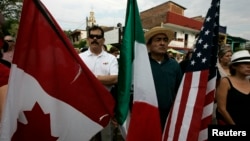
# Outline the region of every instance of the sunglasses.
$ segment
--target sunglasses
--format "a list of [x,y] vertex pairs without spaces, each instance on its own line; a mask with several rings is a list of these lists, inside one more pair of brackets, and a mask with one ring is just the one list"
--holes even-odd
[[5,40],[5,41],[11,43],[9,42],[14,42],[14,40]]
[[94,38],[99,39],[103,38],[103,36],[101,35],[95,35],[91,34],[90,33],[89,38],[94,39]]

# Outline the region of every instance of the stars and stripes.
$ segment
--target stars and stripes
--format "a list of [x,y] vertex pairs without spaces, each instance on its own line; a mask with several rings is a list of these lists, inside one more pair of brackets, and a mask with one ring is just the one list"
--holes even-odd
[[207,140],[207,129],[209,124],[211,124],[214,101],[214,97],[216,84],[216,67],[218,44],[219,18],[220,0],[212,0],[211,6],[208,11],[199,35],[194,51],[193,55],[189,64],[183,76],[182,82],[180,86],[172,109],[167,120],[163,137],[163,141],[171,141],[184,140],[188,141],[203,140]]

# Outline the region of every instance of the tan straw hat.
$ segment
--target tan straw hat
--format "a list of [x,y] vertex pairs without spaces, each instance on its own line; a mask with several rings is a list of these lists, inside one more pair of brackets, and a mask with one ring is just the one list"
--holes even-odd
[[165,34],[168,38],[169,39],[168,44],[172,39],[173,41],[174,33],[174,32],[168,29],[161,27],[155,27],[149,30],[150,31],[145,32],[145,36],[146,42],[147,44],[149,40],[154,36],[158,34]]

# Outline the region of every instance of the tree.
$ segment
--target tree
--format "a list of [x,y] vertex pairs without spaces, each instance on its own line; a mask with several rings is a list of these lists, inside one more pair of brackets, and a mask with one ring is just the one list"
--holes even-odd
[[5,20],[3,27],[3,34],[8,35],[16,36],[17,34],[19,24],[19,20],[21,15],[22,4],[22,0],[1,0],[0,3],[0,11],[3,15]]
[[20,19],[22,6],[22,0],[1,0],[0,3],[0,10],[4,16],[6,20],[7,18],[7,20],[10,19],[16,20],[18,21]]
[[74,47],[77,48],[81,49],[82,48],[86,46],[87,42],[84,38],[83,40],[82,40],[78,43],[73,44]]

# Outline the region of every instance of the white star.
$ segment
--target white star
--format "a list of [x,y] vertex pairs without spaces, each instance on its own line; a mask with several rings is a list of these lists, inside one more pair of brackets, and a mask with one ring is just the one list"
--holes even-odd
[[197,42],[200,44],[201,44],[203,40],[201,39]]
[[206,22],[209,22],[211,19],[209,16],[206,20]]
[[219,7],[220,5],[219,1],[216,6]]
[[218,17],[219,16],[218,12],[216,12],[215,17]]
[[192,64],[194,67],[195,61],[193,59],[191,62],[191,66]]
[[203,46],[205,50],[206,48],[207,50],[207,48],[209,45],[207,43]]
[[197,57],[200,57],[202,55],[199,51],[199,53],[197,53]]
[[202,59],[202,63],[204,63],[208,60],[205,58],[204,58]]
[[208,35],[210,31],[208,30],[206,30],[205,33],[205,35]]

